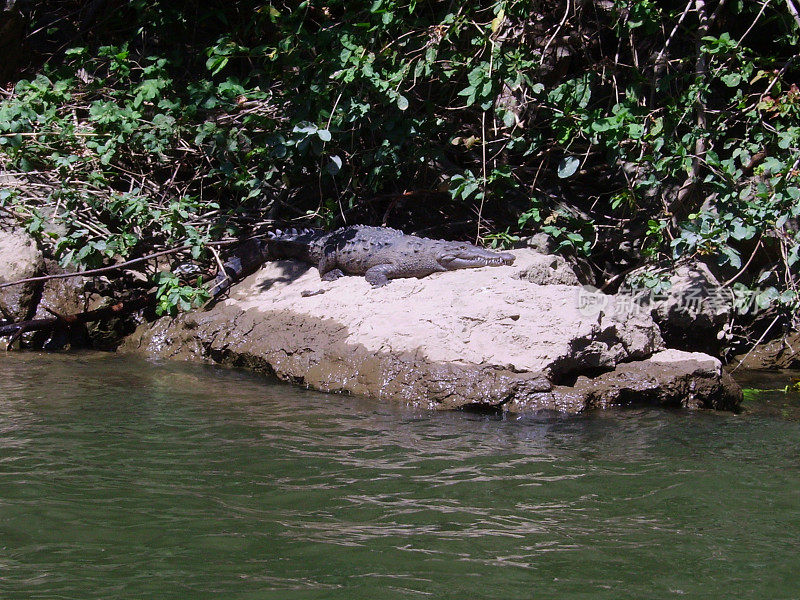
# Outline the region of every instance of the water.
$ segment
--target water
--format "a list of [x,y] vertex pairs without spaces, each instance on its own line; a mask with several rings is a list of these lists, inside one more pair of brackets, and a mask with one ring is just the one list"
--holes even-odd
[[609,598],[800,598],[800,424],[797,397],[776,392],[750,404],[756,412],[740,415],[637,410],[559,419],[503,419],[460,413],[428,413],[351,398],[318,394],[217,368],[151,364],[107,355],[58,356],[13,354],[0,359],[0,599],[218,598],[223,599]]

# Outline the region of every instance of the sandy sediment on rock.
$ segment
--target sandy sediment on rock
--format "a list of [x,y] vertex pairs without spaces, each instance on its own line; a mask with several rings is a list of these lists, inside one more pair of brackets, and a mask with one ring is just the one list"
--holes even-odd
[[[552,410],[576,412],[592,407],[627,403],[636,393],[619,392],[620,387],[650,389],[660,381],[672,385],[679,372],[682,381],[696,377],[721,384],[721,366],[687,354],[681,367],[645,363],[632,375],[614,382],[609,393],[574,386],[582,374],[601,385],[598,375],[614,372],[620,364],[638,364],[664,348],[659,329],[648,315],[581,310],[581,288],[561,259],[522,249],[514,265],[438,273],[422,279],[398,279],[381,288],[373,288],[361,277],[345,277],[332,282],[322,282],[316,269],[293,261],[270,262],[232,289],[229,297],[208,311],[190,314],[175,320],[163,320],[132,337],[123,348],[160,356],[205,358],[261,370],[321,390],[360,394],[443,408],[484,406],[520,410]],[[701,391],[710,401],[693,400],[694,405],[727,406],[725,388]],[[674,392],[647,393],[648,399],[668,403],[679,402]],[[643,376],[648,369],[659,376]]]

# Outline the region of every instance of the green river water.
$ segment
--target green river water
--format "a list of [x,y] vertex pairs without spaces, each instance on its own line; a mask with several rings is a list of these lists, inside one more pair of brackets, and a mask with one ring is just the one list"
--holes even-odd
[[[218,368],[141,362],[111,355],[7,354],[0,359],[0,599],[188,598],[253,599],[360,599],[472,598],[507,599],[800,598],[800,410],[797,396],[768,392],[749,402],[750,412],[740,415],[637,409],[565,418],[504,418],[463,413],[432,413],[360,399],[321,394]],[[756,381],[763,386],[787,383],[787,374]]]

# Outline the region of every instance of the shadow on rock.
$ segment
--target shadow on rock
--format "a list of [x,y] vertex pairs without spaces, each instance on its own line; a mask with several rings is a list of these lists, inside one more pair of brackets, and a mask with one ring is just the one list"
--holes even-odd
[[299,279],[313,267],[309,265],[295,261],[284,260],[273,263],[278,273],[269,277],[259,279],[256,287],[260,292],[264,292],[268,291],[278,284],[290,284]]

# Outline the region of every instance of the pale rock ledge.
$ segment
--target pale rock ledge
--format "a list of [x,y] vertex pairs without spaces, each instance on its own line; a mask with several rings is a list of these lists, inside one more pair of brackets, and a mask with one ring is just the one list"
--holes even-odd
[[648,314],[618,315],[579,309],[581,288],[562,259],[525,249],[516,251],[515,265],[437,273],[422,279],[396,279],[383,288],[373,288],[361,277],[351,276],[323,283],[316,269],[294,261],[272,261],[231,289],[229,297],[204,312],[197,312],[143,326],[120,349],[161,357],[208,360],[246,367],[324,391],[358,394],[437,408],[480,408],[519,411],[551,410],[574,413],[593,408],[644,402],[666,405],[734,409],[742,394],[713,357],[664,349],[659,329]]

